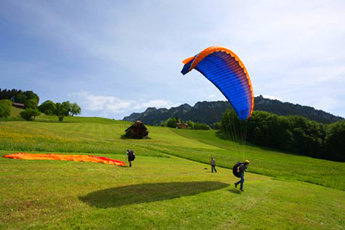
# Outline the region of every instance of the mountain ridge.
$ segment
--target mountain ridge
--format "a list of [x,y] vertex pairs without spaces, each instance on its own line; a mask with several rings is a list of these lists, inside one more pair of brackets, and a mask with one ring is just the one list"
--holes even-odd
[[[202,102],[198,102],[193,106],[186,103],[179,106],[170,108],[171,109],[162,108],[158,109],[154,107],[148,107],[143,113],[133,113],[130,115],[123,118],[124,121],[129,121],[133,122],[137,120],[140,120],[146,124],[151,125],[158,125],[162,122],[172,117],[176,117],[185,121],[190,120],[196,122],[200,122],[212,125],[221,120],[222,116],[226,109],[232,109],[232,107],[228,101],[216,101],[210,102],[204,101]],[[288,102],[282,102],[278,100],[265,98],[261,95],[254,98],[254,111],[264,111],[283,116],[289,116],[293,115],[302,116],[308,119],[321,123],[327,124],[335,122],[344,118],[329,113],[322,110],[318,110],[310,106],[305,106]]]

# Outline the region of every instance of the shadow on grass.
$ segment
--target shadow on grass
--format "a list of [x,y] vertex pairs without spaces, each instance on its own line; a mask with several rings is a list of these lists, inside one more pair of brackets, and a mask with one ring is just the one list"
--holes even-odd
[[225,183],[206,181],[200,182],[182,182],[160,183],[154,183],[140,184],[120,187],[116,187],[97,191],[90,193],[85,196],[79,197],[80,200],[86,203],[91,206],[99,208],[108,208],[141,203],[159,201],[177,198],[185,196],[189,196],[205,192],[212,191],[224,188],[229,185]]
[[241,191],[237,189],[233,188],[231,189],[230,189],[227,191],[237,194],[241,194]]

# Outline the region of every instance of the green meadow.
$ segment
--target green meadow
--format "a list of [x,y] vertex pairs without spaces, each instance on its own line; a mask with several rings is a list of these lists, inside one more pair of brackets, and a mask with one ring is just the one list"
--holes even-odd
[[[329,161],[294,155],[247,145],[244,152],[240,151],[244,147],[223,139],[216,131],[178,130],[174,129],[148,126],[150,139],[137,140],[121,139],[121,135],[131,123],[100,118],[67,117],[63,123],[57,122],[57,117],[43,116],[37,117],[35,122],[28,122],[13,118],[0,122],[0,155],[20,152],[39,153],[90,154],[124,160],[126,149],[132,148],[137,156],[132,168],[93,163],[58,161],[0,159],[0,229],[235,229],[345,229],[345,163]],[[232,166],[245,158],[252,162],[245,176],[244,192],[235,189],[233,183],[238,180],[232,174]],[[219,173],[211,173],[209,163],[211,156],[215,157]]]

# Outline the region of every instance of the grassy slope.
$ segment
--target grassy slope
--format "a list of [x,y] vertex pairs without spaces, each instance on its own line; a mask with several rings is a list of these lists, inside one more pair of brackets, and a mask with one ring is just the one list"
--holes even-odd
[[134,149],[138,155],[162,155],[161,151],[152,150],[152,146],[156,145],[171,146],[178,146],[178,145],[195,147],[208,148],[214,149],[215,147],[204,144],[197,141],[188,139],[175,134],[169,129],[164,129],[156,127],[150,127],[150,132],[151,139],[143,140],[131,140],[121,139],[120,137],[128,126],[127,122],[113,125],[94,123],[61,123],[29,122],[4,122],[0,123],[0,149],[7,150],[32,151],[67,152],[102,153],[124,153],[128,147]]
[[11,113],[10,117],[4,118],[0,118],[0,122],[3,121],[14,121],[23,120],[20,116],[20,112],[24,111],[23,110],[18,108],[12,107],[11,109]]
[[15,108],[17,107],[12,107],[11,112],[11,116],[15,117],[19,117],[20,116],[20,112],[24,111],[22,110],[24,109]]
[[[21,121],[0,123],[0,149],[6,150],[29,151],[68,152],[97,153],[123,153],[129,148],[133,148],[138,155],[163,156],[169,154],[201,162],[208,163],[211,156],[215,157],[219,166],[231,168],[235,162],[242,160],[242,155],[238,147],[230,142],[217,138],[215,131],[203,131],[181,130],[157,127],[149,127],[151,139],[143,140],[128,140],[120,138],[129,124],[125,122],[103,119],[107,122],[115,122],[109,124],[103,123],[101,118],[86,118],[96,123],[84,123],[82,118],[72,118],[76,121],[82,121],[82,123],[72,122],[68,123],[50,122],[27,122]],[[344,163],[335,162],[282,153],[250,146],[247,146],[245,156],[252,161],[250,171],[260,174],[287,179],[299,180],[345,190],[345,170]]]
[[[133,168],[123,168],[100,164],[71,162],[41,161],[23,161],[0,158],[0,214],[0,227],[14,229],[31,227],[38,228],[116,228],[123,229],[135,227],[142,228],[181,229],[210,229],[257,228],[340,229],[345,227],[343,217],[345,195],[343,191],[296,181],[303,180],[343,189],[344,183],[344,163],[325,161],[275,152],[252,147],[247,148],[252,163],[250,169],[258,173],[276,175],[280,178],[286,178],[291,167],[300,169],[303,171],[290,173],[289,181],[273,180],[268,177],[247,173],[245,187],[246,192],[241,194],[231,187],[235,179],[229,169],[219,169],[219,174],[212,174],[203,169],[210,166],[174,157],[168,157],[167,153],[202,162],[208,162],[211,155],[216,156],[217,163],[229,168],[241,155],[233,151],[236,147],[228,142],[214,137],[214,132],[179,130],[149,126],[151,140],[124,140],[119,137],[129,125],[125,122],[96,118],[73,118],[70,123],[47,122],[0,122],[0,150],[0,154],[6,154],[12,151],[79,152],[90,153],[124,153],[127,147],[133,148],[138,155]],[[124,155],[111,155],[106,155],[123,161]],[[264,168],[265,161],[273,163]],[[332,174],[328,174],[328,169],[333,169]]]
[[[130,122],[120,121],[119,121],[112,119],[96,117],[91,117],[71,116],[66,116],[68,117],[64,117],[64,122],[71,123],[69,122],[86,123],[90,123],[111,124],[118,124],[116,123],[126,124],[124,123],[130,124]],[[6,118],[0,118],[0,121],[23,121],[25,120],[20,117],[20,113],[25,110],[14,107],[11,108],[11,113],[10,117]],[[42,112],[39,116],[35,117],[35,121],[42,122],[58,122],[58,117],[54,115],[47,115],[43,113]]]
[[[0,158],[0,182],[1,206],[0,227],[6,229],[32,228],[39,229],[97,228],[106,229],[127,229],[131,228],[148,229],[219,229],[250,228],[265,229],[269,228],[294,229],[340,229],[345,226],[342,215],[345,211],[345,202],[343,191],[295,181],[283,181],[273,180],[268,177],[248,173],[246,176],[245,193],[240,193],[231,186],[235,180],[230,169],[219,169],[219,174],[212,174],[204,169],[204,164],[176,158],[137,157],[132,168],[80,162],[38,161],[24,161]],[[122,155],[110,155],[110,157],[121,159]]]
[[[290,154],[280,152],[271,150],[267,150],[258,147],[247,145],[244,154],[244,158],[250,159],[251,163],[250,167],[250,171],[256,173],[284,179],[297,180],[313,183],[329,187],[345,190],[345,163],[341,162],[335,162]],[[217,138],[217,130],[206,131],[178,130],[173,129],[174,132],[189,139],[197,140],[203,143],[218,147],[222,149],[221,151],[210,151],[200,150],[192,157],[200,162],[208,163],[211,156],[215,156],[218,160],[217,161],[218,165],[229,168],[232,168],[234,162],[241,161],[243,151],[235,144],[223,139]],[[191,156],[190,151],[182,149],[178,151],[171,149],[171,153],[178,156],[185,157]]]

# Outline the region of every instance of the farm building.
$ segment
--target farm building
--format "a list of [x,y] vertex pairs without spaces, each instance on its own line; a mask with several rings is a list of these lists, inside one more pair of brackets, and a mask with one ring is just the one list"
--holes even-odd
[[146,138],[147,137],[149,132],[148,133],[147,129],[144,124],[140,121],[137,121],[128,128],[124,131],[126,132],[125,137],[129,138],[138,139]]
[[24,107],[24,104],[20,103],[12,102],[12,106],[17,108],[24,109],[25,105]]
[[181,129],[187,129],[188,128],[188,124],[186,123],[176,123],[176,128]]

